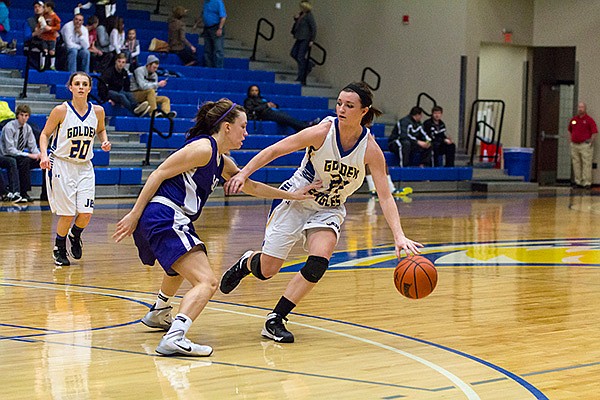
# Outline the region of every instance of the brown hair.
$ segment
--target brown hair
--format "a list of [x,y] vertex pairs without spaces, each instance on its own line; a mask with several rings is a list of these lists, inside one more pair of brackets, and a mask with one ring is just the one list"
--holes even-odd
[[173,6],[172,13],[173,18],[177,19],[181,19],[182,18],[186,15],[188,11],[185,7],[179,5],[174,7]]
[[31,115],[31,109],[29,105],[25,104],[21,104],[19,105],[18,105],[15,111],[15,113],[17,116],[21,113],[25,113]]
[[368,111],[363,117],[361,121],[361,126],[368,126],[372,124],[375,117],[382,115],[382,111],[372,106],[373,98],[373,94],[369,86],[363,81],[349,83],[342,91],[349,92],[353,92],[357,94],[360,98],[362,107],[369,107]]
[[116,54],[115,61],[119,59],[127,59],[127,55],[124,53],[119,53],[117,56]]
[[80,75],[85,77],[88,79],[90,87],[92,86],[92,79],[90,75],[82,71],[79,71],[72,73],[69,78],[67,85],[67,87],[72,85],[72,82],[75,76]]
[[218,132],[223,122],[227,122],[231,123],[242,113],[246,113],[243,107],[234,103],[230,100],[226,98],[222,98],[216,102],[211,102],[209,101],[202,104],[195,117],[195,126],[190,129],[187,134],[187,139],[202,135],[211,135]]

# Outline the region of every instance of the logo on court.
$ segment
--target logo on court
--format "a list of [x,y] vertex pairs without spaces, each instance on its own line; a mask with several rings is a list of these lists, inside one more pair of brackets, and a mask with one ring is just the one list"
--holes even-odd
[[[422,251],[422,255],[434,262],[437,267],[468,266],[478,267],[495,266],[559,266],[600,267],[600,239],[545,239],[541,240],[530,240],[458,243],[426,245]],[[381,268],[394,268],[397,263],[393,246],[380,246],[369,249],[336,252],[331,259],[329,270]],[[304,262],[295,262],[285,267],[284,271],[295,271],[302,266]]]

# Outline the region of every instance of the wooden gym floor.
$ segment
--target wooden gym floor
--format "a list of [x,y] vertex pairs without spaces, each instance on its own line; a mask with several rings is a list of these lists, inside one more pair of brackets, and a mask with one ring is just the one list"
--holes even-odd
[[[436,262],[440,278],[435,292],[425,299],[411,300],[401,297],[393,286],[392,273],[395,264],[388,229],[374,198],[355,196],[348,205],[348,218],[330,270],[290,318],[288,328],[296,334],[296,344],[276,344],[259,336],[265,314],[274,306],[284,287],[306,256],[298,245],[283,272],[265,284],[249,277],[229,296],[218,292],[188,333],[191,339],[214,347],[214,354],[206,359],[158,357],[153,353],[162,333],[146,329],[139,321],[155,298],[163,270],[140,265],[132,239],[115,245],[110,237],[119,218],[132,206],[130,202],[98,201],[96,212],[84,236],[84,258],[66,268],[55,268],[51,258],[54,219],[47,207],[36,203],[23,209],[5,204],[0,210],[0,300],[0,399],[12,399],[526,399],[597,399],[600,370],[600,196],[566,189],[531,194],[414,194],[410,199],[397,201],[407,235],[426,244],[425,255]],[[196,227],[206,244],[215,273],[220,276],[247,248],[259,249],[270,203],[250,198],[239,197],[210,201]]]

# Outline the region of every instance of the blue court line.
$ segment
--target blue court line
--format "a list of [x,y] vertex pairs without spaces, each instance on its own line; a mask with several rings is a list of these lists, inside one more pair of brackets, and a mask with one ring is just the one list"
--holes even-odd
[[[34,330],[47,332],[54,333],[66,333],[66,331],[53,330],[44,328],[18,325],[10,324],[0,323],[0,326],[8,327],[12,328],[23,329]],[[1,283],[0,286],[4,286]],[[9,285],[7,286],[11,286],[13,285]]]
[[[460,356],[483,365],[504,375],[518,384],[535,396],[539,400],[549,400],[541,391],[519,376],[501,367],[477,357],[455,349],[425,340],[394,332],[361,324],[345,321],[301,313],[291,313],[293,314],[308,318],[325,321],[377,332],[413,341],[440,349]],[[265,307],[215,300],[210,300],[211,303],[222,304],[266,311],[272,310]],[[149,294],[146,292],[141,292],[129,290],[122,290],[113,288],[108,290],[128,292],[131,293],[140,293]],[[38,282],[29,280],[28,282],[44,283],[51,285],[57,285],[53,282]],[[114,297],[126,299],[125,297],[115,295]],[[17,279],[10,279],[16,281],[20,281]],[[79,285],[82,288],[87,286]],[[136,302],[147,304],[140,301]],[[180,295],[175,297],[181,298]],[[128,299],[135,301],[134,299]]]
[[430,389],[390,383],[350,378],[328,375],[309,373],[305,372],[249,365],[225,362],[218,361],[214,361],[209,358],[204,358],[177,356],[168,356],[152,355],[142,352],[97,346],[90,346],[73,343],[66,343],[62,342],[37,339],[22,338],[16,337],[16,338],[0,336],[0,340],[11,340],[19,342],[34,343],[43,343],[106,351],[135,355],[140,355],[150,357],[177,359],[190,361],[194,360],[208,362],[212,364],[229,367],[243,368],[248,369],[269,372],[298,375],[309,377],[334,380],[348,382],[365,384],[403,389],[428,392],[435,392],[439,389]]

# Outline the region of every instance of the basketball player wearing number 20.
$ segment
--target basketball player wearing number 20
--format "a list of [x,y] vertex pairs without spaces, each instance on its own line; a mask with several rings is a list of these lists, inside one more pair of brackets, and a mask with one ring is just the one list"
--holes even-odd
[[[95,177],[92,163],[94,139],[97,135],[101,142],[102,150],[108,152],[111,148],[105,128],[105,116],[104,109],[87,101],[92,85],[91,77],[83,72],[75,72],[69,78],[68,87],[72,94],[72,101],[60,104],[52,110],[40,137],[41,166],[45,171],[48,193],[48,199],[52,212],[59,216],[56,229],[56,237],[53,252],[54,263],[58,266],[70,266],[69,254],[73,259],[81,259],[83,250],[82,233],[89,223],[93,212],[95,195]],[[70,247],[67,252],[67,236]]]

